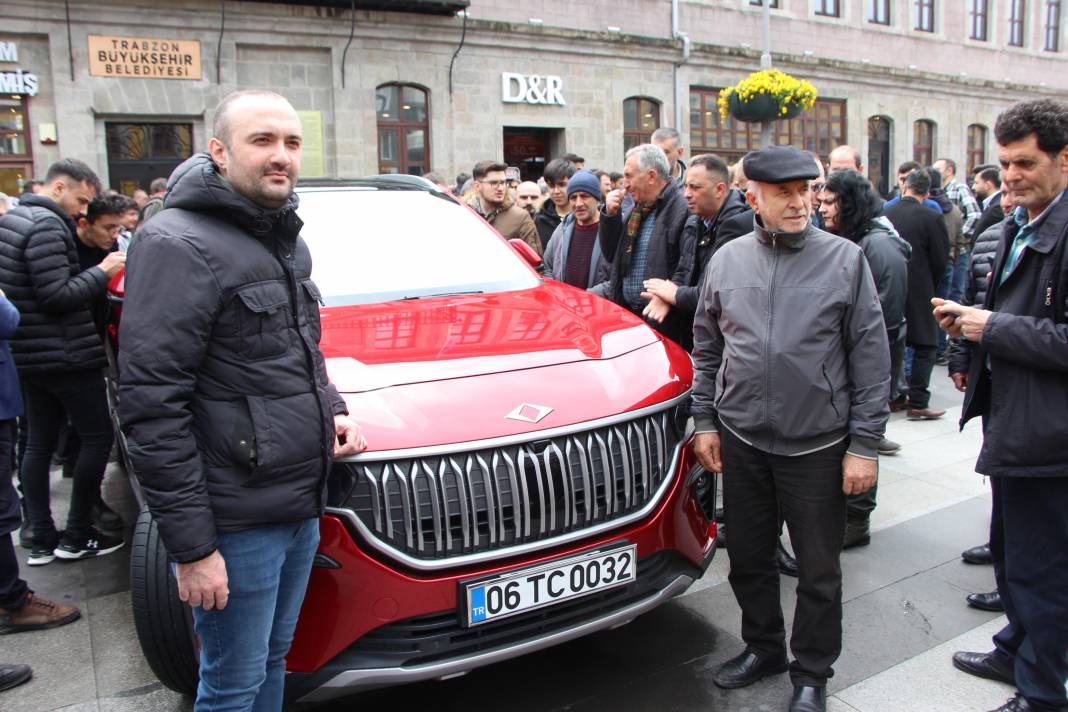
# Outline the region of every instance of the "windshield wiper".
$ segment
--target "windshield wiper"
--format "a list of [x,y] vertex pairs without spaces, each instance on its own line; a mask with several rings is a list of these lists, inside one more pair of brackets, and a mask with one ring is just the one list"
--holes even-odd
[[401,299],[405,300],[415,300],[424,298],[471,295],[484,293],[483,290],[463,290],[465,291],[460,291],[436,293],[421,295],[406,296]]

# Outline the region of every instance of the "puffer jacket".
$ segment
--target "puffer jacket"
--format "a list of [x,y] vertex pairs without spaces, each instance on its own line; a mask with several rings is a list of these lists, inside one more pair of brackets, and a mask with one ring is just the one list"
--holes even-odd
[[102,269],[95,267],[82,271],[75,244],[76,226],[57,203],[43,195],[27,195],[19,206],[0,218],[0,287],[21,314],[19,327],[9,342],[19,374],[34,374],[102,369],[106,363],[102,342],[96,330],[91,312],[91,304],[107,290],[108,277]]
[[873,459],[887,422],[890,367],[887,337],[876,288],[862,250],[853,243],[809,226],[801,233],[777,233],[764,230],[758,219],[755,232],[731,241],[712,256],[694,325],[694,377],[692,410],[698,432],[726,428],[764,452],[783,455],[802,454],[850,438],[849,453]]
[[[973,247],[969,263],[969,270],[965,280],[965,287],[961,303],[967,306],[980,305],[985,303],[997,250],[1005,226],[1006,218],[991,226],[978,236]],[[951,340],[948,367],[948,373],[968,373],[974,344],[966,339],[956,338]]]
[[236,193],[224,182],[207,154],[198,154],[176,168],[163,209],[142,227],[129,253],[120,338],[120,417],[132,463],[168,551],[177,562],[195,561],[215,551],[217,531],[232,531],[316,517],[323,512],[326,478],[333,458],[334,415],[345,411],[344,403],[328,379],[319,346],[319,290],[311,279],[311,255],[301,237],[295,194],[282,209],[270,212]]

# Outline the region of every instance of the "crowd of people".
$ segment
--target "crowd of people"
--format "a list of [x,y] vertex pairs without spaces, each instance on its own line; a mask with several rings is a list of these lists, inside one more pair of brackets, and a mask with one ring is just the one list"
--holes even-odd
[[[715,671],[714,684],[730,690],[788,670],[794,686],[790,712],[825,711],[826,685],[842,647],[842,549],[869,544],[880,457],[902,450],[884,435],[892,411],[921,422],[946,415],[931,403],[930,378],[939,364],[964,395],[963,421],[980,415],[985,438],[976,470],[992,479],[991,540],[961,554],[968,563],[993,564],[997,590],[968,596],[968,604],[1008,614],[992,653],[957,653],[953,663],[964,672],[1013,684],[1019,692],[996,712],[1065,711],[1068,673],[1068,468],[1063,451],[1068,380],[1068,107],[1046,99],[1012,106],[996,122],[999,164],[978,166],[960,177],[953,159],[900,165],[894,194],[883,199],[868,180],[857,149],[838,145],[826,159],[787,145],[752,151],[733,167],[711,153],[685,159],[679,131],[663,127],[626,152],[622,173],[589,170],[574,153],[549,162],[537,183],[497,159],[481,161],[450,185],[433,172],[424,177],[467,204],[507,238],[521,240],[542,258],[545,276],[608,298],[693,355],[694,454],[707,470],[724,475],[719,537],[730,558],[729,581],[741,609],[744,650]],[[114,439],[104,389],[105,289],[125,263],[130,238],[137,231],[124,312],[120,414],[136,472],[176,570],[180,596],[192,606],[202,650],[198,709],[220,704],[271,706],[280,698],[284,663],[317,540],[318,494],[334,456],[360,451],[367,443],[328,379],[320,352],[308,359],[303,348],[317,341],[318,307],[313,298],[271,313],[253,335],[225,314],[246,304],[295,298],[311,267],[294,212],[300,153],[300,123],[286,99],[270,92],[238,92],[218,106],[210,148],[130,198],[103,189],[93,170],[77,160],[60,160],[0,218],[0,446],[12,455],[0,458],[0,634],[64,625],[80,616],[75,607],[42,599],[21,578],[9,533],[21,528],[30,567],[106,555],[122,547],[121,520],[102,500],[99,489]],[[292,451],[267,454],[226,446],[211,435],[219,422],[251,417],[233,403],[283,398],[272,427],[291,433]],[[49,467],[56,458],[65,463],[73,483],[67,524],[61,533],[50,514]],[[779,597],[779,573],[799,578],[789,658]],[[237,494],[253,465],[270,476],[253,501]],[[0,689],[28,678],[26,666],[0,666]],[[782,543],[783,525],[788,526],[794,555]],[[11,481],[17,470],[23,507]]]

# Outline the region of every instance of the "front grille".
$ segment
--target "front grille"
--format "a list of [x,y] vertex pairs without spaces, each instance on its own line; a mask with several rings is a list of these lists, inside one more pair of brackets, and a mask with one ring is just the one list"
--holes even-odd
[[619,519],[637,511],[654,499],[667,478],[681,439],[670,408],[634,420],[554,437],[487,449],[390,461],[341,463],[331,488],[331,503],[351,510],[369,533],[388,548],[419,560],[437,560],[492,551],[549,539]]

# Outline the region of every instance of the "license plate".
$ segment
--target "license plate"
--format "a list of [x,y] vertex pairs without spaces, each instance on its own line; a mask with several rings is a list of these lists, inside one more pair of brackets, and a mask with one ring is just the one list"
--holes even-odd
[[636,579],[636,545],[631,544],[610,549],[603,549],[521,570],[507,573],[466,585],[466,614],[462,617],[468,627],[504,618],[626,584]]

